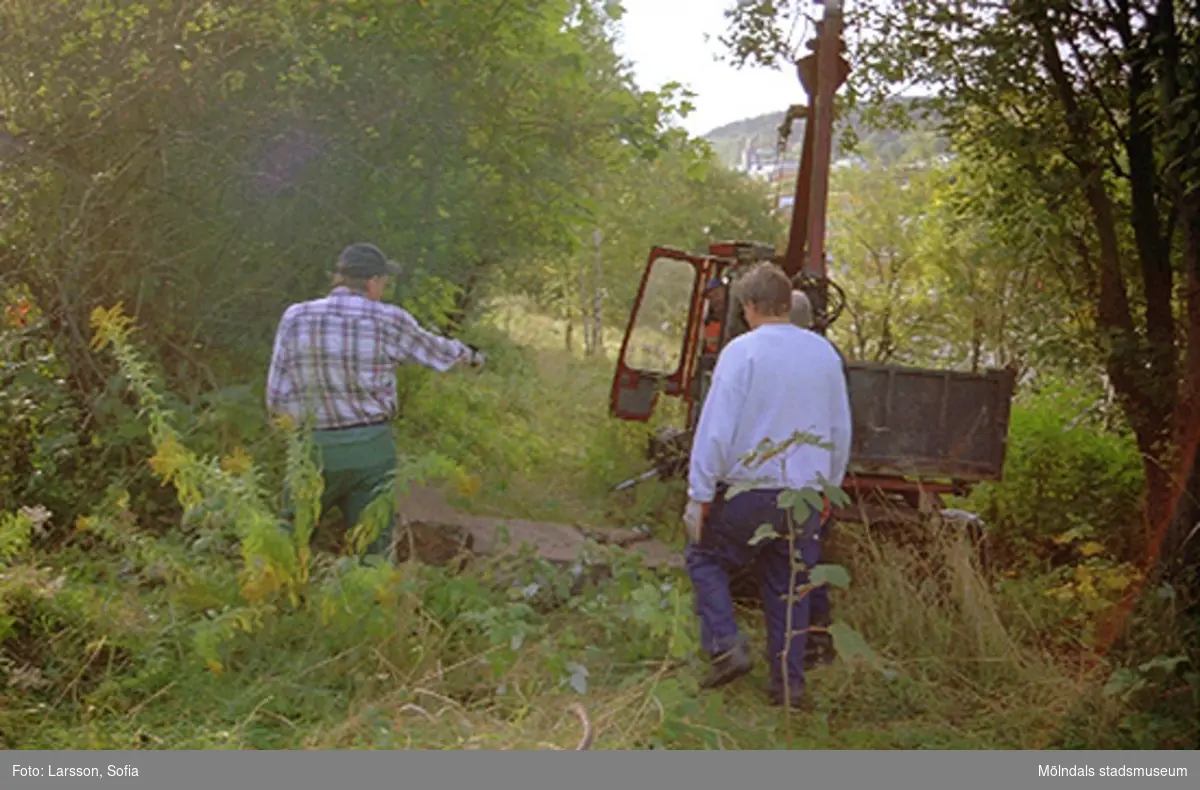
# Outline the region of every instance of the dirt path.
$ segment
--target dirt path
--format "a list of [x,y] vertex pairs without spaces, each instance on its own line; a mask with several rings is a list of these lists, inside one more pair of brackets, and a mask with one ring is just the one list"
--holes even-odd
[[[429,488],[414,488],[399,498],[402,536],[398,550],[407,553],[409,538],[403,535],[406,525],[418,557],[448,561],[465,548],[476,555],[492,555],[504,549],[506,553],[517,551],[522,544],[534,545],[540,557],[551,562],[567,564],[574,562],[589,539],[605,544],[615,544],[642,554],[647,567],[683,568],[683,557],[663,543],[631,530],[611,528],[585,528],[568,524],[559,524],[518,519],[474,516],[461,513],[452,508],[440,492]],[[501,546],[497,535],[502,526],[508,531],[508,546]]]

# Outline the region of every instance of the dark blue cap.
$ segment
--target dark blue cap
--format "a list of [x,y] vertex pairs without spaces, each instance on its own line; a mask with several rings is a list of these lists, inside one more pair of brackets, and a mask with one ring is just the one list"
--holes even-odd
[[368,243],[356,243],[345,247],[338,258],[337,267],[337,272],[345,276],[366,279],[378,276],[390,275],[395,276],[400,274],[402,270],[398,264],[390,260],[376,245]]

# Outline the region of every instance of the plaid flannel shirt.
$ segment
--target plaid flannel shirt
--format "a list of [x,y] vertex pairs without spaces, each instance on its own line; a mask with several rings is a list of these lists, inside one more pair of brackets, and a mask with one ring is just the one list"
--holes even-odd
[[472,351],[463,343],[428,332],[407,312],[397,306],[371,300],[344,287],[336,287],[326,297],[293,305],[284,312],[277,331],[266,386],[266,406],[273,415],[288,415],[301,422],[311,416],[314,430],[327,430],[383,422],[394,418],[397,406],[395,371],[396,364],[417,363],[443,372],[471,357]]

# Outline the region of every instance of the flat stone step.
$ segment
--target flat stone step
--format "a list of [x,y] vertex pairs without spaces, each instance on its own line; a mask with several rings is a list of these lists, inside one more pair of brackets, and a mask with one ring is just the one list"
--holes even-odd
[[[684,568],[683,558],[680,553],[659,541],[632,530],[606,527],[585,527],[521,519],[475,516],[457,512],[440,492],[429,488],[415,487],[399,498],[400,519],[398,549],[402,556],[407,556],[409,549],[405,544],[411,540],[418,556],[450,560],[464,548],[479,556],[517,552],[522,545],[532,545],[541,559],[560,564],[570,564],[578,560],[588,540],[618,546],[640,554],[648,567]],[[507,532],[507,546],[501,542],[501,529]]]

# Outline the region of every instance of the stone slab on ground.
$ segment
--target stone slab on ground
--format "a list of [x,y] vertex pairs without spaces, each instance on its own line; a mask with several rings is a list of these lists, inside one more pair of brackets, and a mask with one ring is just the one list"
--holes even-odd
[[[683,568],[683,559],[680,553],[658,541],[631,530],[612,528],[584,528],[572,525],[516,519],[467,515],[456,511],[436,489],[416,487],[400,495],[399,506],[402,532],[405,524],[430,526],[444,525],[455,529],[469,537],[469,546],[464,546],[460,538],[450,538],[458,545],[480,555],[494,555],[500,547],[498,540],[500,528],[507,529],[509,540],[504,552],[516,552],[523,543],[535,547],[539,556],[547,561],[568,564],[577,560],[589,539],[603,544],[616,545],[642,555],[647,567]],[[439,545],[438,553],[454,550]],[[429,530],[419,530],[427,535]]]

